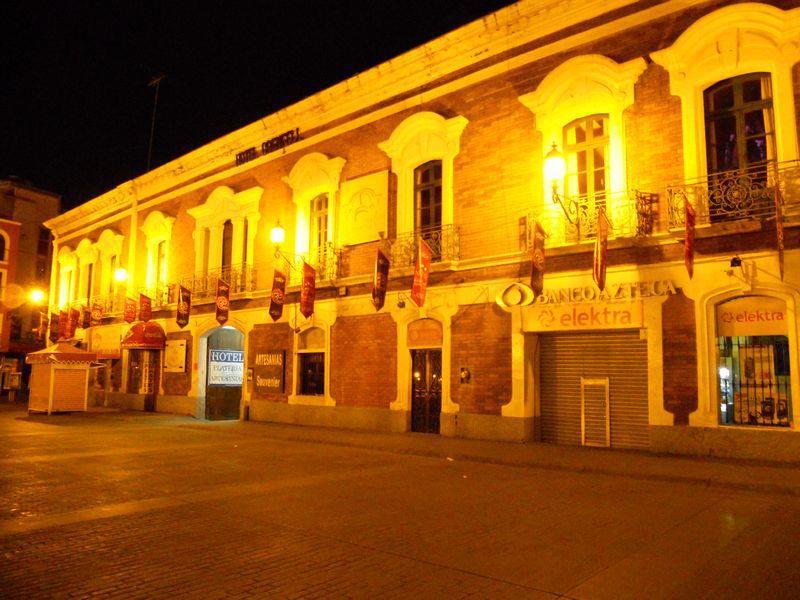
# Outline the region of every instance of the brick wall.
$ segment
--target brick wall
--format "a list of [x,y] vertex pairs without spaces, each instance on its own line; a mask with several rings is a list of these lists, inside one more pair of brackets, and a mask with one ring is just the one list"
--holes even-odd
[[338,406],[389,408],[389,404],[395,400],[397,395],[397,331],[395,322],[388,313],[364,316],[339,317],[332,328],[331,335],[331,394]]
[[[511,315],[502,311],[495,303],[464,305],[452,319],[451,340],[451,394],[453,401],[459,404],[462,412],[482,414],[499,415],[502,406],[511,400]],[[467,384],[461,384],[459,375],[460,367],[467,367],[471,373],[471,381]]]
[[255,325],[249,336],[249,348],[247,354],[247,368],[254,368],[255,354],[284,349],[286,358],[285,371],[285,388],[283,394],[270,394],[259,392],[253,387],[253,399],[277,402],[286,402],[289,394],[291,394],[293,383],[293,332],[287,323],[267,323]]
[[182,331],[180,332],[172,332],[167,334],[167,340],[186,340],[186,370],[182,373],[177,373],[163,372],[162,377],[162,383],[165,395],[179,395],[184,396],[188,394],[191,387],[191,382],[193,363],[193,337],[190,331]]
[[689,414],[697,410],[698,402],[697,361],[694,301],[680,293],[669,297],[664,303],[662,310],[662,321],[663,337],[662,341],[664,382],[664,408],[673,415],[675,425],[688,425]]

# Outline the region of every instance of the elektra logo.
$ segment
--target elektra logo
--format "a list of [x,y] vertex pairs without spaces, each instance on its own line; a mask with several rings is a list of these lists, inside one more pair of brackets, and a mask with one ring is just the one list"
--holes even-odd
[[731,311],[724,311],[720,317],[722,323],[746,323],[763,322],[784,321],[785,317],[784,313],[779,311],[749,310],[735,312]]

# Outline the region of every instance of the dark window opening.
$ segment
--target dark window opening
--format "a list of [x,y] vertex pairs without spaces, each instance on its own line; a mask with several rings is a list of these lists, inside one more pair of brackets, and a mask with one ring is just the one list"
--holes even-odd
[[300,388],[299,393],[302,395],[309,395],[320,396],[324,395],[324,370],[325,354],[322,352],[308,352],[298,354],[299,360],[300,382]]

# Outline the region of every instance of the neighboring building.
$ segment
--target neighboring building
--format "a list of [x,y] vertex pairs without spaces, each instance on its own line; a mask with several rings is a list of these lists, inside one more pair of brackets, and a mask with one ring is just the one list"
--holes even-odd
[[[52,238],[49,230],[42,225],[45,221],[58,215],[60,208],[60,196],[37,188],[28,182],[14,178],[0,179],[0,285],[2,304],[0,315],[0,388],[5,392],[10,381],[8,373],[25,372],[23,387],[27,381],[27,369],[23,364],[24,356],[29,352],[42,348],[45,342],[44,336],[37,336],[41,320],[40,315],[47,310],[46,292],[49,286],[52,257]],[[38,302],[30,297],[33,290],[39,290],[42,297]]]
[[[109,366],[96,384],[106,404],[220,418],[225,417],[398,431],[431,431],[450,436],[548,442],[795,460],[800,454],[799,302],[800,298],[800,168],[797,161],[800,81],[800,9],[795,2],[589,1],[520,2],[426,44],[181,157],[47,222],[56,237],[50,311],[91,303],[104,307],[103,325],[76,332]],[[541,221],[548,236],[544,295],[531,303],[531,228]],[[592,282],[593,251],[600,208],[611,222],[606,290],[601,294]],[[427,299],[421,309],[409,297],[418,238],[431,245],[433,258]],[[377,313],[370,300],[376,253],[380,245],[390,248],[389,295]],[[301,258],[318,268],[315,314],[306,320],[298,308]],[[154,299],[153,322],[131,326],[120,319],[124,299],[142,291]],[[274,267],[286,270],[291,263],[287,303],[277,323],[268,314]],[[692,280],[684,265],[685,201],[697,212],[696,257]],[[215,319],[214,292],[219,277],[231,284],[230,319],[221,329]],[[183,330],[175,322],[177,283],[193,291],[191,320]],[[783,207],[785,276],[781,278],[776,239],[776,206]],[[563,172],[544,170],[553,146],[565,160]],[[286,235],[277,252],[270,236],[279,223]]]

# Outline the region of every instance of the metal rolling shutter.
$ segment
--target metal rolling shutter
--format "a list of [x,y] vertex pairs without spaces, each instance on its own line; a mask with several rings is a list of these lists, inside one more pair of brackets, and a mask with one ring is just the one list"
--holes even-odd
[[540,403],[542,440],[555,443],[579,445],[581,441],[581,378],[609,378],[610,446],[621,448],[649,448],[647,345],[645,340],[639,340],[639,331],[625,332],[542,335],[540,349]]

